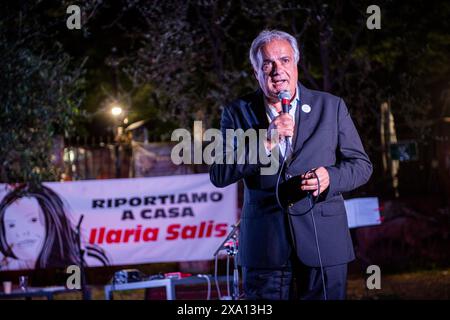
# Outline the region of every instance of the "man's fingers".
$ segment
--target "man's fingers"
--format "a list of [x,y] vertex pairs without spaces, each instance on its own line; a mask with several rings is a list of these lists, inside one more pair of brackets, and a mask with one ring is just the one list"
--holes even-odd
[[293,129],[294,125],[294,121],[293,121],[292,117],[288,116],[284,116],[282,115],[273,120],[273,123],[278,130],[279,130],[282,128],[288,128]]
[[293,134],[293,130],[289,129],[281,129],[283,130],[278,130],[279,136],[292,136]]
[[[303,180],[302,179],[302,184],[309,184],[313,183],[317,184],[317,177],[312,174],[307,174],[302,176]],[[328,177],[319,175],[317,176],[320,182],[321,183],[325,183],[329,180]]]
[[289,114],[287,113],[283,113],[281,114],[276,118],[284,120],[293,121],[293,117]]
[[282,118],[280,117],[273,120],[273,121],[275,125],[279,126],[281,124],[292,125],[294,124],[294,120],[293,122],[292,118]]
[[313,190],[317,190],[318,186],[316,185],[303,185],[302,187],[301,185],[301,190],[305,190],[308,191]]
[[288,137],[292,137],[294,133],[295,132],[291,129],[278,128],[277,130],[276,128],[276,134],[275,131],[272,131],[270,134],[271,139],[273,139],[277,136],[279,137],[277,138],[288,136]]
[[[307,191],[314,190],[313,195],[317,197],[320,192],[321,193],[328,188],[330,181],[328,173],[325,168],[322,167],[317,169],[313,172],[309,172],[301,175],[302,180],[301,185],[301,189]],[[318,187],[320,184],[320,191],[319,193]]]
[[315,178],[315,177],[312,173],[308,173],[303,175],[303,179],[308,179]]
[[309,179],[305,179],[301,181],[302,185],[317,185],[317,179],[313,178]]

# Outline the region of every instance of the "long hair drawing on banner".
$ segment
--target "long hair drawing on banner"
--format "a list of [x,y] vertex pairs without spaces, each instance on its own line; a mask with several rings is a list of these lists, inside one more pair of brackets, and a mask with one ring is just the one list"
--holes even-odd
[[[49,187],[43,185],[33,186],[24,184],[13,187],[5,196],[0,203],[0,251],[4,257],[0,262],[0,270],[54,268],[64,268],[70,265],[80,265],[80,257],[78,252],[76,232],[70,219],[68,210],[61,197]],[[105,251],[97,245],[88,245],[83,248],[85,252],[83,259],[85,264],[90,259],[98,260],[103,265],[110,265],[109,259]]]

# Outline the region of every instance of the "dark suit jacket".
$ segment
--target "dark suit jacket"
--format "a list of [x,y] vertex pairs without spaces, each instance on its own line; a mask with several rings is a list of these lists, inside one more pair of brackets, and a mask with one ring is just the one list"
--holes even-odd
[[[275,197],[276,175],[260,175],[261,164],[213,164],[210,168],[210,177],[213,184],[218,187],[224,187],[244,178],[244,201],[240,227],[239,261],[242,266],[264,268],[280,267],[286,264],[294,247],[300,260],[306,265],[317,267],[319,263],[312,219],[314,215],[323,265],[328,266],[345,263],[354,259],[354,252],[348,226],[342,192],[350,191],[367,182],[372,172],[372,165],[363,147],[359,136],[343,100],[328,93],[311,90],[299,84],[300,94],[293,140],[293,152],[289,163],[283,171],[280,192],[283,196],[282,202],[287,205],[284,210],[279,207]],[[263,92],[259,90],[224,106],[221,121],[221,128],[223,135],[226,129],[267,129],[269,124],[265,111]],[[312,212],[298,216],[290,216],[293,228],[290,233],[287,221],[287,211],[294,215],[305,212],[310,207],[309,200],[300,189],[300,180],[295,178],[309,170],[322,166],[327,168],[330,178],[329,188],[321,195]],[[312,107],[309,113],[303,112],[301,107],[304,103]],[[293,240],[297,246],[291,246]]]

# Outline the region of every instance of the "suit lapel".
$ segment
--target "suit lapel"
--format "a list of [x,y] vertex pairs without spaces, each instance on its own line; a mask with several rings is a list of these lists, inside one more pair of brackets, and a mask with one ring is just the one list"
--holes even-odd
[[[311,136],[312,130],[313,125],[311,120],[313,117],[315,110],[313,104],[311,91],[299,83],[300,93],[300,101],[297,107],[298,116],[297,119],[298,123],[296,125],[295,140],[293,144],[293,151],[291,159],[295,158],[301,150],[302,147],[306,140]],[[301,109],[303,105],[307,105],[311,107],[311,111],[308,113]]]
[[255,92],[255,94],[248,104],[248,108],[249,112],[245,116],[251,128],[255,123],[257,129],[267,129],[269,125],[264,105],[264,100],[263,102],[264,97],[262,92],[260,89]]

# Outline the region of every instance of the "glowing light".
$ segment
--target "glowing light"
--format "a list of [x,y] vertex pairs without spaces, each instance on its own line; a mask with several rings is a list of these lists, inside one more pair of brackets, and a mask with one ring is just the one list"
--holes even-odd
[[120,116],[118,115],[122,114],[123,110],[120,106],[116,105],[111,108],[111,112],[113,116]]

